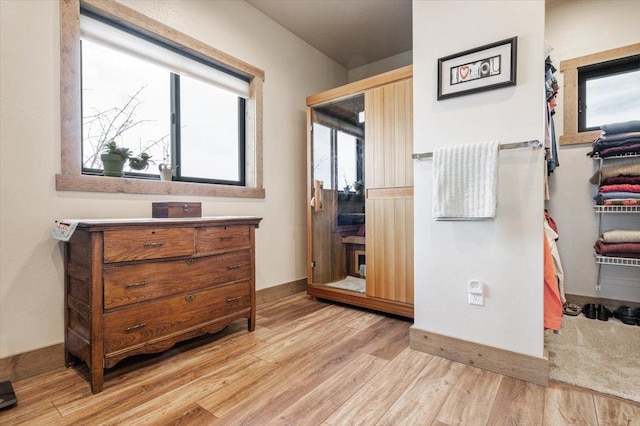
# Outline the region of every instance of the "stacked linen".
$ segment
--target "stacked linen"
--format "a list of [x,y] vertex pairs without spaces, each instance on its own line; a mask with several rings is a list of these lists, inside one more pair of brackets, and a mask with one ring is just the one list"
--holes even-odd
[[594,184],[599,184],[598,193],[594,196],[594,200],[600,205],[640,205],[640,160],[632,163],[613,166],[603,167],[599,170],[591,177],[590,182]]
[[617,156],[635,154],[640,154],[640,120],[635,120],[619,123],[606,124],[601,126],[601,135],[592,143],[592,151],[587,154],[592,157],[599,157],[603,158]]
[[614,229],[604,232],[594,246],[596,253],[603,256],[633,258],[640,258],[640,230],[622,229]]

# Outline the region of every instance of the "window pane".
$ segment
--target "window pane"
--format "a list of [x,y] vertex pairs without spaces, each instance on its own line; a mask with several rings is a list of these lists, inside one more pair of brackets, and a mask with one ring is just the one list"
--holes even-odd
[[185,76],[180,76],[180,152],[181,156],[180,173],[183,177],[231,181],[241,181],[238,102],[239,98],[233,94],[213,86]]
[[323,189],[333,189],[331,151],[331,129],[325,126],[314,123],[313,126],[313,180],[318,180],[323,182]]
[[349,185],[351,191],[355,191],[353,185],[357,178],[357,154],[356,137],[339,131],[337,135],[338,169],[338,188],[342,189]]
[[598,78],[593,78],[586,81],[587,101],[587,107],[586,126],[589,128],[597,128],[603,124],[633,120],[640,118],[640,70],[631,72]]
[[[134,156],[146,151],[157,164],[170,152],[170,73],[159,67],[83,39],[82,44],[82,105],[83,127],[83,168],[102,169],[100,157],[106,143],[114,139],[118,145],[129,148]],[[158,174],[157,167],[152,167],[142,173]]]

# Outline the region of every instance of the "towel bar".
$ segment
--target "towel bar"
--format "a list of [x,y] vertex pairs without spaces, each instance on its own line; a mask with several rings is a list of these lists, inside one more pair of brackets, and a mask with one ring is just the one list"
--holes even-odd
[[[502,150],[520,148],[525,148],[530,147],[534,149],[538,149],[542,147],[542,146],[538,140],[532,140],[528,141],[518,142],[515,143],[501,144],[499,149]],[[433,157],[433,152],[426,152],[428,153],[412,154],[412,159],[416,160],[420,160]]]

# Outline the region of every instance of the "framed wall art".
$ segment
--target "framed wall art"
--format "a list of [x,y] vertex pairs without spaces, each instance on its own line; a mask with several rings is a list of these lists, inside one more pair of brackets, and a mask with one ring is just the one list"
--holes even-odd
[[508,86],[516,85],[517,45],[517,37],[510,38],[438,59],[438,100],[480,92]]

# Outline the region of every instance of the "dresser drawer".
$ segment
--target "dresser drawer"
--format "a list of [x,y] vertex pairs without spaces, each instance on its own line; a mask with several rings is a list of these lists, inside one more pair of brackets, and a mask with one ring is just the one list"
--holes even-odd
[[206,253],[238,248],[250,247],[250,228],[247,226],[225,226],[223,227],[209,227],[197,229],[196,244],[196,253]]
[[195,230],[191,228],[146,228],[140,229],[104,231],[104,263],[161,258],[190,255],[194,253],[194,242]]
[[154,301],[145,304],[133,306],[127,309],[110,312],[104,315],[104,352],[107,354],[177,333],[191,329],[195,329],[199,326],[233,313],[246,309],[250,309],[251,304],[250,291],[250,281],[217,287],[210,289],[185,293],[166,299]]
[[104,308],[108,309],[153,299],[192,290],[239,280],[246,280],[252,278],[251,253],[249,249],[225,254],[204,257],[165,261],[153,261],[145,263],[107,267],[103,270],[104,284]]

